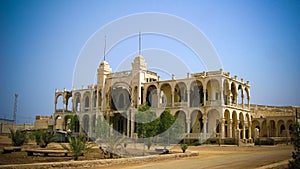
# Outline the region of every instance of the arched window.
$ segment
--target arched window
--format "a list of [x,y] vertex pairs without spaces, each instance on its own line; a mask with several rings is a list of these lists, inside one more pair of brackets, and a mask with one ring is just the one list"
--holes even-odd
[[120,94],[118,104],[119,102],[119,104],[118,108],[123,109],[124,107],[124,95],[122,94]]
[[85,107],[88,108],[89,106],[89,98],[90,97],[86,96],[85,101]]

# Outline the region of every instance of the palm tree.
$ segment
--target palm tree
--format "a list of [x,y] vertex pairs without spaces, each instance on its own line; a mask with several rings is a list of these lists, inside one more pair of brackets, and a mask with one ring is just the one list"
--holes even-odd
[[18,130],[14,131],[13,129],[10,129],[10,134],[9,136],[11,139],[13,146],[21,146],[26,143],[27,143],[28,139],[27,135],[25,131]]
[[87,137],[81,136],[77,137],[68,137],[69,145],[70,146],[67,146],[63,144],[61,144],[62,147],[69,152],[71,152],[73,154],[74,160],[78,160],[78,157],[89,151],[91,148],[91,144],[88,143],[88,141]]

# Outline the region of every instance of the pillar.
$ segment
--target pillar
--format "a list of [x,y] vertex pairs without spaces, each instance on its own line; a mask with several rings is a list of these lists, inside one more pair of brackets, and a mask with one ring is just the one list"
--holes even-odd
[[171,96],[171,106],[174,107],[174,91],[172,91]]
[[157,89],[157,108],[160,108],[160,89]]
[[250,120],[248,127],[248,139],[252,139],[252,122]]
[[233,134],[232,133],[232,124],[233,122],[231,118],[229,121],[229,127],[228,128],[229,132],[228,130],[229,138],[232,138]]
[[206,98],[207,100],[206,95],[206,88],[203,87],[203,95],[204,93],[203,102],[203,106],[206,106]]
[[190,132],[190,126],[191,128],[190,124],[191,122],[190,118],[186,118],[186,124],[187,128],[185,129],[188,130],[184,132],[187,133],[189,134]]
[[203,133],[205,133],[206,135],[207,131],[207,118],[205,117],[203,117]]
[[126,120],[127,118],[127,137],[130,137],[130,113],[128,110],[126,113],[126,118],[127,116]]
[[187,90],[187,107],[190,107],[190,90]]
[[221,123],[220,127],[221,125],[220,133],[220,137],[223,138],[224,138],[225,134],[225,120],[223,117],[220,122]]
[[133,138],[134,130],[135,126],[135,122],[134,124],[135,120],[135,116],[134,116],[137,111],[135,108],[135,110],[131,109],[130,112],[130,123],[131,121],[130,130],[130,138]]
[[[238,129],[240,132],[239,127],[240,120],[238,120],[237,119],[236,124],[234,132],[235,131]],[[237,135],[239,136],[235,136],[238,138],[240,138],[240,135]]]
[[244,122],[242,126],[242,139],[246,139],[246,132],[245,128],[246,122]]

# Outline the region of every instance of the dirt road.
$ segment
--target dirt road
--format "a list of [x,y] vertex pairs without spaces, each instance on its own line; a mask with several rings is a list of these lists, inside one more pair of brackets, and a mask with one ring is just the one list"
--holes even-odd
[[[278,146],[260,147],[219,147],[207,146],[193,147],[192,150],[197,151],[201,154],[196,157],[177,160],[162,161],[140,164],[132,164],[128,166],[111,166],[111,168],[116,168],[139,169],[168,169],[183,168],[188,169],[211,168],[255,168],[267,165],[281,161],[291,158],[292,146],[282,146]],[[97,167],[100,169],[103,167]]]

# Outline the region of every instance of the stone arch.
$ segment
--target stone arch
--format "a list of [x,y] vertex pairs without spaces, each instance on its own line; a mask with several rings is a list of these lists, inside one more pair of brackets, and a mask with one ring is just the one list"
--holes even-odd
[[286,124],[286,128],[290,131],[292,127],[293,121],[294,120],[288,120]]
[[223,83],[223,95],[224,103],[225,105],[229,105],[230,99],[230,87],[229,82],[226,78]]
[[88,91],[84,93],[83,98],[83,105],[84,107],[83,108],[84,112],[88,111],[90,108],[90,102],[91,98],[90,100],[91,96],[91,95],[89,91]]
[[151,107],[156,107],[154,108],[158,107],[158,98],[157,94],[158,95],[156,86],[155,85],[151,85],[145,90],[147,91],[146,96],[146,103]]
[[261,133],[261,129],[260,124],[258,120],[253,120],[252,123],[252,129],[253,133],[252,131],[252,137],[254,138],[261,136],[259,135],[258,135],[255,137],[255,129],[258,129],[259,133]]
[[80,97],[77,97],[75,101],[75,110],[76,112],[80,112],[81,110],[80,101]]
[[228,109],[227,108],[224,112],[224,117],[225,121],[224,124],[225,122],[224,128],[225,126],[225,137],[230,138],[232,137],[232,128],[231,124],[232,126],[232,121],[230,115],[230,113]]
[[272,137],[276,137],[276,125],[275,120],[270,120],[269,124],[270,134],[269,136]]
[[204,88],[202,82],[198,80],[193,81],[190,85],[190,107],[195,107],[202,106],[204,103]]
[[280,137],[286,136],[285,132],[286,128],[283,120],[279,120],[277,123],[277,130],[278,128],[277,132],[278,131],[277,135]]
[[56,106],[56,110],[61,110],[61,112],[64,108],[64,98],[62,94],[58,94],[56,97],[56,101],[55,102]]
[[246,103],[249,107],[250,105],[250,92],[248,87],[245,87],[244,92],[245,90],[246,100],[247,102]]
[[243,90],[244,92],[242,85],[238,85],[238,95],[237,93],[238,99],[237,98],[238,101],[239,106],[240,105],[244,104],[244,94]]
[[190,116],[191,122],[191,129],[190,133],[200,133],[204,131],[202,131],[203,129],[203,115],[201,111],[199,110],[194,110],[191,114],[191,118]]
[[220,112],[219,114],[218,110],[214,109],[212,109],[208,112],[208,116],[207,118],[208,122],[207,131],[208,129],[208,134],[212,134],[212,137],[216,137],[215,133],[219,133],[219,128]]
[[102,105],[102,93],[99,89],[98,94],[98,107],[101,107]]
[[55,129],[58,130],[63,130],[63,120],[61,115],[57,115],[54,120],[55,122]]
[[214,79],[209,79],[206,86],[207,94],[207,98],[206,98],[208,102],[205,104],[213,106],[217,106],[219,105],[216,101],[220,100],[221,98],[221,90],[220,85],[218,80]]
[[267,137],[267,126],[266,121],[265,119],[262,123],[261,127],[260,136],[265,137]]
[[236,103],[237,99],[237,88],[235,83],[233,81],[231,84],[231,88],[230,91],[231,89],[230,100],[231,105],[232,104],[236,104],[237,102]]
[[127,110],[129,107],[131,103],[131,97],[129,89],[123,86],[113,86],[111,89],[111,108],[113,110]]
[[180,121],[179,122],[183,128],[184,129],[184,133],[188,133],[190,131],[187,131],[186,118],[186,113],[182,110],[180,110],[176,112],[175,115],[176,119]]
[[169,83],[165,83],[161,85],[160,90],[161,94],[160,103],[164,108],[164,106],[167,107],[171,107],[172,105],[172,94],[171,85]]
[[72,101],[73,99],[71,95],[70,97],[68,97],[66,101],[67,101],[66,108],[67,111],[71,112],[73,107],[73,102]]
[[81,110],[81,94],[78,92],[74,94],[73,102],[74,101],[73,107],[73,111],[76,112],[80,112]]
[[82,122],[83,120],[83,128],[86,133],[89,133],[89,125],[90,123],[89,122],[90,120],[88,115],[86,113],[83,117]]
[[183,82],[180,82],[176,83],[174,90],[174,102],[187,102],[187,87],[185,83]]

